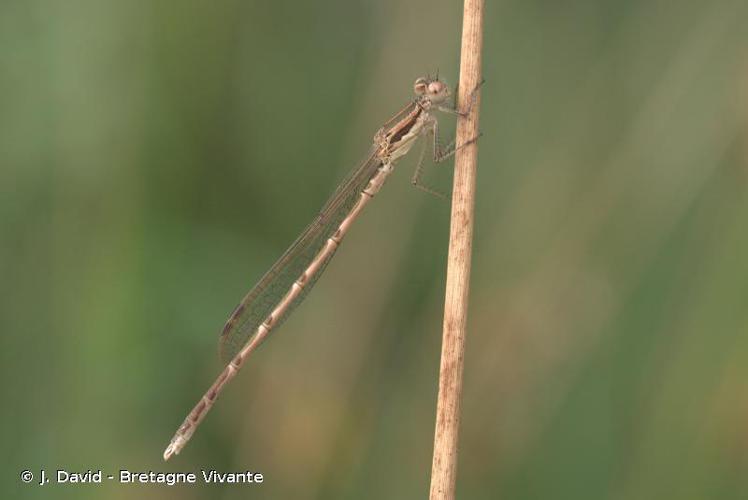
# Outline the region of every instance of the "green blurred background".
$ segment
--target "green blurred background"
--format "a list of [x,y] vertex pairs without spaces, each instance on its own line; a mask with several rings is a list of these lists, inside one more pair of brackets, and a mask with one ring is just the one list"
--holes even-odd
[[[184,416],[222,368],[216,355],[217,335],[235,304],[308,223],[345,173],[364,154],[377,127],[410,98],[413,79],[435,69],[455,84],[461,24],[460,2],[323,0],[317,1],[3,1],[0,8],[0,294],[3,498],[134,498],[400,499],[426,498],[430,471],[449,211],[448,205],[409,186],[414,160],[406,158],[354,228],[314,292],[241,372],[180,456],[164,465],[160,454]],[[748,10],[746,1],[504,1],[487,4],[475,241],[457,496],[464,499],[735,499],[748,497]],[[20,483],[21,469],[176,471],[260,471],[267,478],[261,486],[39,486]],[[439,166],[427,176],[432,185],[449,188],[451,166]],[[445,119],[442,134],[450,134],[454,120]]]

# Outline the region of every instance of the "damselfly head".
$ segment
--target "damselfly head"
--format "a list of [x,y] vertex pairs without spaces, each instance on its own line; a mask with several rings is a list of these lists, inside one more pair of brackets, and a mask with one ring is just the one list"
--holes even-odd
[[417,79],[414,84],[414,91],[417,96],[428,99],[431,103],[439,103],[447,99],[450,95],[449,87],[437,77],[434,78],[430,77],[422,77]]

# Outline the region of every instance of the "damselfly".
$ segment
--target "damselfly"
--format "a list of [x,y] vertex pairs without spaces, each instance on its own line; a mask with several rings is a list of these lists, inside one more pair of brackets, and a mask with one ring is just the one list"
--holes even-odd
[[[440,147],[437,120],[433,113],[433,109],[466,117],[475,101],[477,87],[473,92],[466,110],[462,113],[446,103],[451,94],[447,85],[436,77],[417,78],[414,85],[415,99],[396,114],[375,135],[372,146],[366,158],[340,185],[315,219],[236,307],[226,323],[220,337],[220,351],[226,367],[188,415],[177,431],[163,455],[165,460],[180,452],[214,403],[226,384],[234,377],[248,357],[258,346],[290,313],[301,302],[323,272],[351,225],[366,205],[379,190],[393,170],[394,163],[409,151],[418,138],[431,135],[434,161],[440,162],[452,156],[456,150],[474,142],[475,138],[457,147],[452,143],[445,148]],[[422,164],[427,143],[424,143],[412,180],[415,186],[434,194],[438,194],[421,183]]]

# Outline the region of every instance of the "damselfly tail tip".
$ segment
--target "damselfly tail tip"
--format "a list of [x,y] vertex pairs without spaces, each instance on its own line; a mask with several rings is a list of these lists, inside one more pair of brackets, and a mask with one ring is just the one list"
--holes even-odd
[[163,454],[164,461],[168,461],[173,455],[177,455],[185,445],[189,437],[186,437],[178,431],[172,439],[170,443],[165,450]]
[[173,446],[173,443],[170,443],[165,450],[163,454],[163,457],[164,461],[168,461],[171,457],[173,455],[177,454]]

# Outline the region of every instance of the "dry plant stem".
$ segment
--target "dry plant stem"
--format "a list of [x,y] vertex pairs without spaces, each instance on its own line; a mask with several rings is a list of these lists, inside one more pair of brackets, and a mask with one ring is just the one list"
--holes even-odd
[[[478,142],[456,151],[446,287],[443,333],[433,459],[430,492],[430,500],[451,500],[455,498],[458,436],[460,417],[464,353],[471,261],[475,185]],[[464,6],[458,102],[460,109],[464,109],[469,101],[470,95],[481,80],[482,33],[484,0],[465,0]],[[480,92],[470,115],[457,121],[456,145],[462,144],[477,136],[480,101]]]

